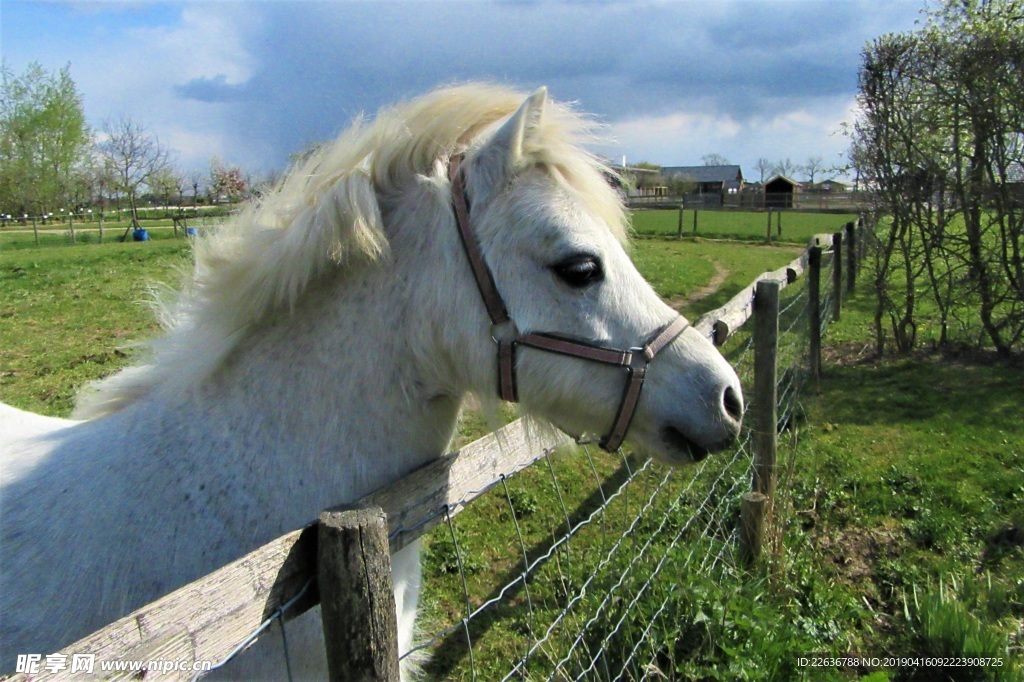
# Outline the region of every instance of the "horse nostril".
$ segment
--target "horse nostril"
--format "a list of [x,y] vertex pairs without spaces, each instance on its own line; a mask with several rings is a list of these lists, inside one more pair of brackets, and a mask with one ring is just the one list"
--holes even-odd
[[726,412],[731,418],[738,422],[742,420],[743,412],[743,403],[742,398],[737,390],[730,386],[725,388],[723,396],[723,405]]

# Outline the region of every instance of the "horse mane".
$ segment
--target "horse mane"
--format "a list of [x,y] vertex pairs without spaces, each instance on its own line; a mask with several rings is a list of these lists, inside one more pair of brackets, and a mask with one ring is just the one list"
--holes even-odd
[[[165,334],[147,343],[148,362],[125,369],[91,386],[79,399],[74,416],[85,420],[117,411],[159,388],[184,388],[215,371],[249,329],[274,311],[291,308],[311,282],[333,270],[378,262],[389,254],[379,200],[398,197],[419,178],[445,176],[439,161],[472,147],[475,138],[516,111],[527,95],[500,86],[471,84],[440,89],[411,101],[381,110],[371,122],[358,119],[332,143],[316,148],[296,164],[272,192],[246,205],[240,213],[194,243],[194,268],[180,291],[156,297],[155,310]],[[593,138],[594,124],[565,105],[548,102],[542,121],[523,149],[526,162],[546,168],[562,184],[582,197],[593,212],[624,241],[626,220],[621,201],[605,180],[609,170],[598,158],[583,150],[581,143]]]

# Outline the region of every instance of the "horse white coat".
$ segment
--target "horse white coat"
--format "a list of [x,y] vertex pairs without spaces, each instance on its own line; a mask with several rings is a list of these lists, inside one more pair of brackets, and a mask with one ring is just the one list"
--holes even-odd
[[[622,348],[634,346],[674,315],[634,269],[623,247],[626,221],[619,197],[606,182],[604,166],[580,147],[588,123],[540,91],[529,97],[491,86],[470,85],[442,90],[383,112],[370,124],[358,125],[305,161],[263,202],[197,244],[195,272],[182,293],[161,310],[167,333],[152,343],[148,364],[119,372],[81,400],[75,421],[46,418],[0,405],[0,671],[11,671],[18,653],[49,653],[315,518],[321,509],[358,498],[403,476],[447,450],[461,404],[468,393],[493,410],[497,371],[489,324],[454,224],[446,161],[463,151],[472,224],[500,291],[518,328],[559,332]],[[692,450],[711,450],[736,437],[741,409],[738,377],[711,344],[691,329],[683,333],[652,364],[628,440],[669,464],[690,461]],[[523,348],[517,360],[522,410],[575,434],[607,430],[624,387],[622,370]],[[401,649],[410,649],[420,577],[418,547],[410,546],[393,557]],[[288,625],[291,661],[298,679],[324,679],[326,666],[316,613]],[[270,636],[225,669],[226,677],[282,679],[284,662],[278,636]],[[583,283],[565,279],[562,263],[581,261],[601,275]]]

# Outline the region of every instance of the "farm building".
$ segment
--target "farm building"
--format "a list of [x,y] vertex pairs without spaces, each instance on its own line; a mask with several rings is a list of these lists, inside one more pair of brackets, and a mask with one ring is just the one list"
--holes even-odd
[[743,185],[743,178],[740,166],[736,165],[723,165],[719,166],[667,166],[662,168],[661,174],[667,180],[674,180],[695,183],[699,194],[734,194],[740,191]]
[[794,195],[800,192],[802,188],[802,184],[784,175],[776,175],[767,181],[764,185],[764,203],[765,207],[781,208],[792,208],[794,204]]
[[818,193],[843,193],[848,191],[848,186],[844,183],[838,181],[834,179],[830,179],[819,183],[814,183],[804,188],[804,191]]
[[663,184],[660,172],[653,168],[638,166],[632,166],[615,163],[608,163],[609,167],[613,170],[618,177],[611,179],[613,185],[628,197],[661,197],[668,195],[668,188]]

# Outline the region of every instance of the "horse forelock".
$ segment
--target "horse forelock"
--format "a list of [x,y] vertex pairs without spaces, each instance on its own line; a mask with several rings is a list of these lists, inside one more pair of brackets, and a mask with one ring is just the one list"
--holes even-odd
[[[376,262],[389,254],[379,199],[396,200],[420,178],[437,176],[438,161],[460,151],[472,151],[484,133],[516,111],[526,95],[504,87],[473,84],[440,89],[406,103],[383,109],[370,123],[359,119],[333,142],[312,151],[291,170],[272,192],[253,202],[219,228],[196,240],[194,268],[181,290],[155,302],[156,311],[166,333],[148,344],[151,356],[147,364],[124,371],[97,384],[81,396],[74,416],[88,419],[118,410],[159,387],[186,387],[214,371],[248,329],[275,310],[292,308],[311,282],[331,270]],[[581,146],[595,137],[593,122],[564,105],[549,103],[542,121],[523,149],[526,163],[546,168],[624,242],[627,222],[621,200],[607,182],[608,167]],[[431,208],[447,211],[449,207],[439,204]]]

